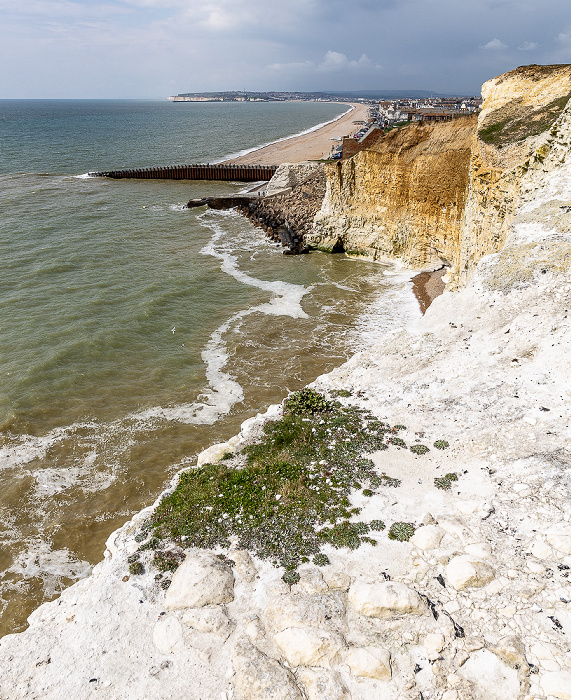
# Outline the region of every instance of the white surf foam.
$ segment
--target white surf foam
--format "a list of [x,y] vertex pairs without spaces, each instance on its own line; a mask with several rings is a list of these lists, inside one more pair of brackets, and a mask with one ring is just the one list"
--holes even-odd
[[7,571],[24,579],[41,578],[45,595],[52,596],[62,589],[64,580],[78,580],[89,575],[92,567],[88,562],[78,559],[67,549],[52,550],[50,544],[39,537],[27,542],[27,549],[19,554],[13,564]]

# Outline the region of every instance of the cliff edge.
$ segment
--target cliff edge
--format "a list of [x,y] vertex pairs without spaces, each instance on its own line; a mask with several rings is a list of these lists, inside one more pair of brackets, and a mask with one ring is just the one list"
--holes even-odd
[[[514,195],[498,221],[497,253],[479,250],[467,257],[464,285],[437,298],[414,330],[397,330],[315,383],[311,410],[283,424],[287,406],[274,406],[243,424],[241,434],[202,453],[195,468],[176,478],[165,497],[110,536],[104,558],[92,574],[31,614],[29,630],[0,639],[0,696],[2,700],[74,698],[208,700],[568,700],[571,696],[571,478],[570,425],[571,373],[571,110],[564,106],[547,131],[504,146],[484,144],[476,157],[484,158]],[[151,535],[153,517],[165,520],[184,496],[182,487],[198,480],[211,494],[194,521],[205,526],[167,543]],[[277,473],[289,472],[294,476],[276,491],[230,512],[229,489],[209,477],[227,479],[233,491],[253,473],[251,487],[267,493]],[[299,460],[289,461],[285,427],[299,430],[318,455],[302,471]],[[257,472],[231,468],[246,454],[253,455],[256,468],[273,449],[280,461],[264,482]],[[478,200],[484,217],[500,202],[500,187],[490,199],[469,199],[476,232]],[[274,518],[297,504],[299,492],[313,505],[301,519]],[[319,492],[337,511],[310,531],[320,514]],[[300,552],[314,541],[322,556],[301,562]],[[212,550],[188,545],[188,537],[205,537]],[[274,566],[272,557],[294,560],[295,570]],[[474,188],[474,153],[471,149],[469,177]],[[260,521],[254,542],[248,523]]]

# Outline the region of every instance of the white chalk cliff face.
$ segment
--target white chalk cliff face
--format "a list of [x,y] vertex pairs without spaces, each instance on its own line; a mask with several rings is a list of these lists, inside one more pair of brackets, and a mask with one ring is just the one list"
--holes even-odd
[[[209,552],[191,550],[166,592],[154,579],[154,571],[129,577],[127,558],[138,546],[134,536],[146,515],[144,511],[110,537],[104,561],[87,577],[33,613],[28,631],[0,639],[0,696],[3,700],[81,698],[288,700],[498,700],[571,698],[571,464],[569,410],[571,398],[571,110],[566,108],[540,157],[533,157],[521,181],[522,203],[516,208],[502,251],[481,258],[466,288],[439,296],[413,331],[396,331],[314,384],[318,390],[351,389],[352,395],[342,401],[361,404],[380,418],[406,425],[406,441],[446,439],[451,447],[418,457],[407,449],[378,452],[372,457],[378,472],[403,480],[400,488],[383,487],[370,498],[357,493],[353,503],[363,508],[361,518],[415,523],[417,530],[409,542],[392,541],[379,532],[377,547],[366,544],[354,551],[331,549],[329,566],[302,565],[300,582],[289,587],[280,578],[282,572],[242,551],[231,551],[232,569]],[[265,420],[260,416],[246,423],[240,436],[227,445],[209,450],[209,461],[238,446]],[[450,472],[460,476],[449,490],[434,489],[433,480]]]

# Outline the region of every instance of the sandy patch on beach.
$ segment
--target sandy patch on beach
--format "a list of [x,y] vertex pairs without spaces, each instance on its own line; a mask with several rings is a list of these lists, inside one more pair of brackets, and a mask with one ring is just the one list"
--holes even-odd
[[360,104],[351,104],[355,108],[337,120],[315,131],[283,141],[269,145],[240,157],[226,161],[230,163],[245,164],[278,165],[287,162],[295,163],[307,160],[316,160],[327,157],[333,144],[336,143],[333,139],[349,135],[359,128],[353,121],[367,121],[368,106]]

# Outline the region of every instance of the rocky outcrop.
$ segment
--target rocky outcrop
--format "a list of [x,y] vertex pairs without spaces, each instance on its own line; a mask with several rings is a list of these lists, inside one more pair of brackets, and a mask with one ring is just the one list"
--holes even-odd
[[294,253],[304,252],[306,236],[311,232],[315,215],[320,209],[325,191],[325,179],[323,163],[300,163],[298,164],[282,164],[268,185],[266,196],[251,199],[238,208],[255,224],[259,226],[272,238]]
[[529,200],[534,170],[556,161],[568,147],[567,134],[562,126],[571,92],[571,65],[556,66],[529,66],[516,69],[484,84],[482,92],[485,101],[479,117],[459,118],[449,123],[433,125],[411,125],[390,132],[372,147],[349,160],[327,167],[327,190],[321,209],[315,218],[313,233],[305,239],[309,246],[330,251],[336,249],[377,259],[397,258],[413,268],[445,263],[452,268],[446,278],[452,288],[466,284],[479,260],[485,255],[502,250],[517,207]]

